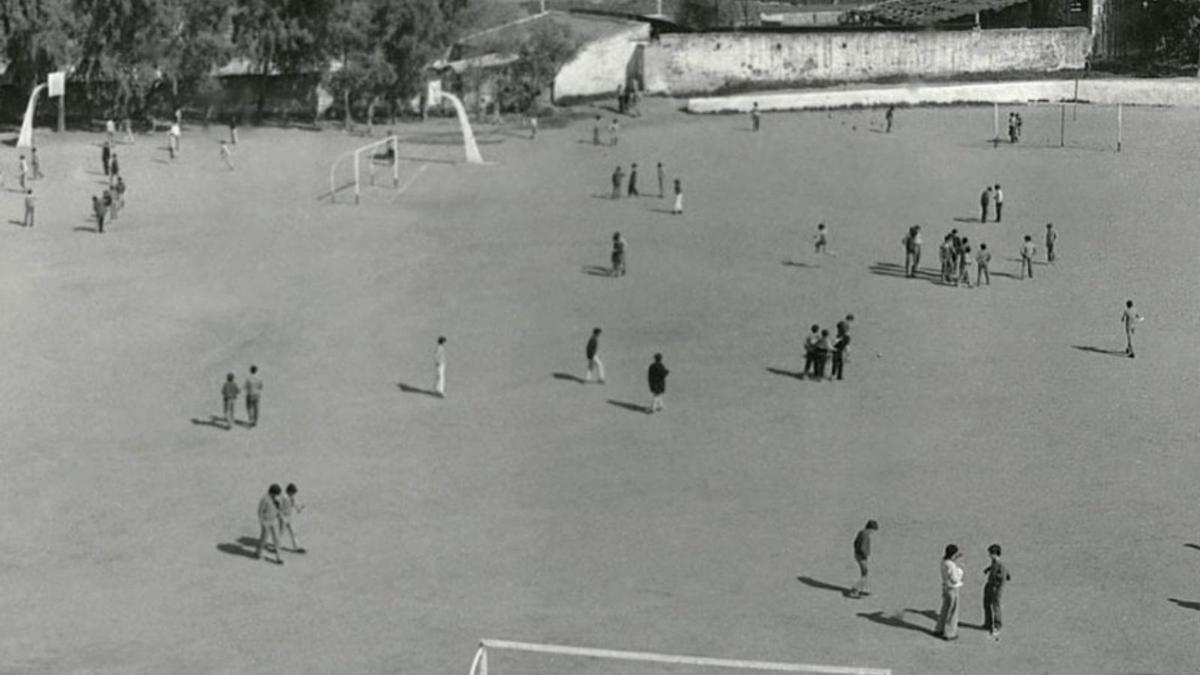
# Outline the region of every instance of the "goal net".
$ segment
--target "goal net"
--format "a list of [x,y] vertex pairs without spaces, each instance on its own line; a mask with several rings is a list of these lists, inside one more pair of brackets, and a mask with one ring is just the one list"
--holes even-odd
[[330,200],[335,203],[339,192],[353,190],[354,202],[358,205],[363,188],[390,185],[394,189],[399,187],[399,138],[394,135],[341,154],[332,164],[330,170]]
[[[1007,146],[1033,148],[1061,148],[1116,152],[1121,150],[1128,108],[1121,105],[1095,104],[1084,102],[1065,101],[1061,102],[1034,102],[1023,104],[997,104],[992,107],[989,124],[994,135],[992,146],[999,148]],[[1017,137],[1014,143],[1010,133],[1011,122]]]
[[[650,673],[673,673],[693,675],[708,675],[714,670],[768,671],[825,675],[891,675],[891,669],[854,666],[823,665],[728,659],[581,647],[484,639],[480,643],[467,675],[559,675],[563,672],[580,673],[611,673],[614,662],[624,662],[620,670],[627,675]],[[505,652],[502,658],[498,652]]]

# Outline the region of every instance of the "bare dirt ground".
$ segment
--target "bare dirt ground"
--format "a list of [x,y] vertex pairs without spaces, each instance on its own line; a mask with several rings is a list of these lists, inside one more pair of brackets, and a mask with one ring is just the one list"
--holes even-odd
[[[1183,673],[1196,667],[1200,541],[1195,524],[1197,323],[1196,112],[1126,109],[1125,153],[1103,152],[1110,116],[1080,109],[1072,149],[1058,150],[1057,109],[1027,110],[1024,145],[989,149],[990,108],[901,110],[890,136],[868,128],[879,112],[767,115],[757,135],[744,117],[689,118],[660,105],[645,118],[626,121],[618,147],[592,147],[589,121],[543,132],[537,141],[479,129],[489,167],[462,166],[449,124],[404,125],[404,194],[368,190],[360,207],[322,202],[331,158],[363,141],[339,133],[245,128],[231,173],[218,161],[217,134],[189,128],[178,163],[167,163],[161,136],[117,148],[130,186],[127,209],[103,237],[91,231],[89,195],[100,190],[98,135],[44,136],[37,227],[19,228],[21,196],[0,192],[0,424],[6,440],[0,483],[0,550],[6,610],[0,614],[0,673],[464,673],[480,636],[727,657],[886,667],[908,674]],[[953,226],[995,251],[993,285],[968,291],[900,277],[902,233],[914,222],[925,225],[925,269],[936,267],[936,242]],[[271,482],[297,482],[307,509],[295,522],[306,556],[286,554],[283,568],[250,558],[257,501]],[[802,336],[812,322],[827,326],[854,312],[853,357],[840,384],[799,381]],[[949,542],[966,550],[962,640],[950,645],[929,635],[939,600],[939,556]],[[225,372],[243,377],[254,362],[267,383],[258,429],[212,427]],[[1003,643],[977,630],[986,545],[1001,542],[1012,570]],[[872,597],[849,601],[839,591],[855,579],[850,540],[868,518],[877,518]],[[1060,262],[1018,282],[1015,258],[1023,233],[1040,238],[1049,220],[1060,230]],[[646,672],[652,669],[495,654],[492,672]],[[671,369],[665,413],[651,417],[630,408],[648,403],[644,371],[657,351]],[[553,374],[584,375],[583,342],[600,325],[608,385],[589,387]],[[1135,360],[1103,353],[1124,348],[1119,316],[1127,297],[1145,314]],[[643,199],[606,200],[612,167],[639,162]],[[684,180],[686,215],[673,218],[654,181],[655,161]],[[1006,192],[1005,223],[974,223],[981,187],[999,181]],[[432,387],[434,338],[449,336],[449,398],[405,390]],[[601,277],[616,230],[629,240],[629,276]],[[815,257],[808,242],[819,220],[829,224],[835,257]],[[16,150],[2,150],[11,189]]]

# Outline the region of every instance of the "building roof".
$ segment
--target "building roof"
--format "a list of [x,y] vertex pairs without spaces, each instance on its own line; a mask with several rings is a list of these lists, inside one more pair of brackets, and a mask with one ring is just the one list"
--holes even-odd
[[883,0],[869,10],[870,14],[884,22],[910,26],[929,26],[972,15],[978,12],[999,10],[1012,6],[1025,3],[1030,0]]

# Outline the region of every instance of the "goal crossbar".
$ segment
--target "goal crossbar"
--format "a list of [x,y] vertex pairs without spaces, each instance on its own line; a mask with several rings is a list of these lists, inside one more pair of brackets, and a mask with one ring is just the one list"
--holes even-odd
[[373,153],[368,155],[370,184],[374,185],[375,158],[373,154],[376,148],[387,146],[391,151],[391,163],[393,183],[393,187],[399,187],[399,136],[392,135],[385,138],[346,152],[337,157],[331,165],[330,172],[330,196],[331,202],[336,202],[336,196],[339,189],[336,183],[336,171],[339,165],[349,157],[354,157],[354,181],[355,203],[359,203],[361,191],[361,158],[364,153]]
[[468,675],[487,675],[488,660],[487,653],[488,649],[519,651],[569,656],[678,665],[685,665],[781,672],[806,673],[825,675],[892,675],[891,669],[839,666],[729,659],[595,648],[489,639],[482,639]]

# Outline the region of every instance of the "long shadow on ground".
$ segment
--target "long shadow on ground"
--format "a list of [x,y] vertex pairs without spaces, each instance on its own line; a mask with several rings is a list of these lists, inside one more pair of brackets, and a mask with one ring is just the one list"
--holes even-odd
[[852,589],[851,588],[825,582],[806,576],[798,576],[797,580],[806,585],[816,589],[832,591],[839,593],[844,596],[848,596]]
[[1196,550],[1200,550],[1200,545],[1193,543],[1186,543],[1185,542],[1184,547],[1189,548]]
[[[873,274],[903,279],[907,278],[903,266],[894,263],[884,262],[876,262],[869,267],[869,271]],[[937,285],[941,285],[941,277],[930,271],[918,269],[913,278],[920,279]]]
[[1182,600],[1175,598],[1169,598],[1169,601],[1183,608],[1200,611],[1200,602]]
[[551,376],[555,379],[575,382],[581,384],[587,384],[586,380],[576,375],[563,372],[554,372]]
[[436,398],[442,398],[436,391],[421,388],[406,384],[406,383],[401,382],[396,384],[400,390],[406,393],[421,394]]
[[908,614],[916,614],[928,618],[931,614],[936,622],[936,612],[929,610],[920,611],[911,609],[906,609],[897,614],[888,615],[881,611],[866,613],[858,613],[857,616],[885,626],[913,631],[936,637],[934,630],[908,621],[904,618]]
[[211,415],[207,420],[200,418],[192,418],[190,422],[194,425],[203,426],[208,426],[224,430],[230,429],[230,427],[223,416],[215,415]]
[[610,399],[606,402],[611,405],[631,411],[645,414],[649,409],[645,406],[632,403]]
[[1073,348],[1080,351],[1124,358],[1126,355],[1124,350],[1110,349],[1106,349],[1092,346],[1080,345],[1072,345]]
[[583,272],[588,275],[595,276],[600,276],[607,277],[612,276],[611,269],[606,267],[592,265],[583,267]]
[[[251,559],[257,559],[255,552],[257,544],[257,540],[243,537],[235,543],[222,543],[215,546],[218,550],[226,554],[239,556]],[[248,540],[251,543],[244,543]]]
[[767,367],[766,371],[774,374],[802,380],[806,379],[805,375],[801,372],[790,371],[771,367]]

